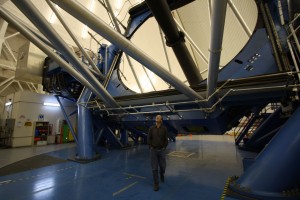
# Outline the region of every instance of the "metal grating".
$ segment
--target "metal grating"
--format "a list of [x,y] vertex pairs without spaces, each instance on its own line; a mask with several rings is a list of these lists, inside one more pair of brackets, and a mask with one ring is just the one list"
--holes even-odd
[[187,158],[195,154],[196,153],[189,152],[177,151],[173,151],[169,153],[168,156],[177,157],[183,158]]

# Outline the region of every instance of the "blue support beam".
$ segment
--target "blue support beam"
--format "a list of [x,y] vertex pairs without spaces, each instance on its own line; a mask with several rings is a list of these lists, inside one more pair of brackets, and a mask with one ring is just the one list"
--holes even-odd
[[128,145],[128,134],[126,129],[122,128],[120,130],[121,137],[120,140],[123,145],[126,146]]
[[57,100],[60,105],[61,110],[65,118],[65,120],[66,120],[69,127],[72,135],[76,143],[77,145],[78,143],[77,137],[76,135],[71,122],[69,119],[68,115],[67,115],[63,106],[59,98],[59,96],[55,96]]

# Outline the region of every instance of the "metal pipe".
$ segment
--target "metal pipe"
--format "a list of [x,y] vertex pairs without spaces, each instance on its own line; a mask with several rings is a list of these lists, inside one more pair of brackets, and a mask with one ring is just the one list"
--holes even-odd
[[279,71],[283,71],[283,67],[280,59],[279,54],[276,43],[275,36],[273,34],[271,25],[269,21],[266,9],[267,7],[265,8],[262,2],[259,2],[259,7],[261,11],[262,16],[265,26],[267,33],[269,37],[273,52],[274,52],[274,56],[276,64],[277,64],[278,68]]
[[24,91],[23,87],[21,86],[20,81],[16,81],[19,86],[22,92],[23,91]]
[[291,32],[292,35],[296,44],[298,51],[299,52],[300,52],[300,48],[299,41],[296,34],[292,24],[290,23],[289,25]]
[[15,79],[15,76],[11,76],[13,77],[8,78],[0,83],[0,87],[7,83],[8,82]]
[[15,63],[17,63],[17,59],[12,51],[11,47],[10,46],[7,41],[4,41],[3,44],[6,48],[8,51],[10,55],[13,59]]
[[12,25],[29,40],[39,48],[56,62],[70,74],[76,79],[91,90],[93,91],[93,93],[97,95],[97,97],[101,98],[101,95],[98,90],[97,90],[92,86],[88,80],[87,80],[80,74],[70,65],[64,60],[59,56],[56,54],[48,47],[35,36],[32,32],[28,30],[21,24],[11,16],[7,10],[2,7],[0,7],[0,16]]
[[[115,55],[110,67],[107,73],[106,72],[106,77],[103,83],[103,85],[106,89],[107,88],[109,81],[110,80],[114,70],[114,68],[117,63],[120,56],[120,53],[116,54],[118,55]],[[107,62],[106,63],[107,65]]]
[[31,86],[32,86],[36,93],[38,93],[38,91],[34,84],[31,82]]
[[185,44],[184,35],[182,32],[178,31],[176,24],[173,18],[168,4],[166,0],[155,1],[149,0],[145,0],[146,3],[163,31],[165,35],[167,45],[173,49],[174,53],[177,58],[180,65],[190,85],[197,85],[203,80],[198,69],[187,48]]
[[59,96],[55,95],[56,98],[60,106],[62,112],[65,118],[70,129],[72,135],[77,145],[78,145],[78,142],[77,137],[73,128],[71,121],[70,121],[68,116],[60,100]]
[[[105,0],[107,7],[106,7],[103,5],[107,10],[111,16],[113,23],[118,33],[119,32],[121,35],[121,30],[118,23],[117,18],[115,16],[110,3],[109,0]],[[126,53],[125,57],[126,56],[128,63],[134,76],[138,86],[141,92],[142,93],[143,93],[143,89],[142,88],[139,80],[137,76],[131,61],[129,56]]]
[[[298,66],[297,61],[294,54],[293,49],[292,47],[289,39],[287,39],[287,43],[291,54],[292,59],[296,69],[296,71],[299,72],[299,67]],[[300,79],[300,74],[298,73],[297,74],[299,81]]]
[[213,94],[216,89],[217,85],[219,68],[221,54],[222,48],[222,43],[224,30],[226,11],[227,4],[227,0],[212,0],[212,14],[211,16],[212,20],[210,47],[209,52],[210,50],[210,55],[208,71],[207,86],[207,98]]
[[251,31],[247,25],[247,24],[243,18],[242,17],[236,6],[233,4],[232,0],[229,0],[228,3],[233,12],[241,25],[249,38],[251,37]]
[[204,60],[206,64],[208,64],[208,60],[207,59],[201,50],[200,50],[192,39],[186,32],[183,27],[179,24],[175,18],[174,20],[178,27],[185,35],[190,44],[192,45],[200,57]]
[[14,81],[15,80],[11,80],[1,89],[0,94],[2,94],[2,92],[10,86]]
[[270,11],[269,7],[267,3],[265,3],[265,10],[268,20],[271,29],[271,33],[274,37],[275,44],[278,52],[278,57],[281,64],[282,70],[289,70],[289,63],[286,55],[284,51],[283,50],[281,42],[276,28]]
[[77,1],[73,0],[72,1],[68,0],[51,0],[80,21],[86,24],[96,32],[109,41],[113,43],[130,56],[142,64],[150,70],[156,74],[164,80],[172,85],[176,89],[192,99],[204,99],[203,97],[189,87],[184,84],[175,76],[171,74],[166,70],[158,63],[150,58],[143,52],[135,46],[129,41],[110,27],[110,26],[90,12],[83,6]]
[[165,46],[163,38],[163,33],[160,27],[159,30],[162,43],[163,48],[165,55],[168,67],[170,73],[172,73],[172,72],[169,59],[167,52],[166,46]]
[[84,56],[88,61],[89,63],[96,72],[98,76],[99,76],[101,80],[104,80],[105,77],[104,76],[100,71],[98,68],[87,53],[82,46],[72,31],[68,26],[59,12],[55,7],[50,1],[51,0],[46,0],[47,3],[55,14],[60,21],[63,26],[65,29],[69,34],[75,43],[79,48]]
[[10,35],[4,38],[4,40],[7,40],[11,38],[20,34],[21,33],[17,32],[15,33]]
[[[297,32],[300,28],[300,26],[298,26],[295,30],[294,28],[294,32],[297,33]],[[286,37],[289,38],[294,35],[291,33]]]
[[[224,83],[216,90],[214,94],[211,95],[209,99],[191,101],[177,102],[169,103],[171,102],[162,103],[158,103],[158,104],[154,102],[154,103],[148,105],[134,106],[133,106],[118,108],[116,109],[125,109],[123,110],[129,109],[136,108],[134,109],[141,108],[152,107],[170,105],[178,105],[196,103],[206,102],[210,100],[211,97],[215,95],[216,94],[230,82],[233,82],[237,80],[235,79],[229,79]],[[266,78],[279,76],[283,75],[287,75],[291,76],[294,74],[299,74],[300,72],[280,72],[282,73],[270,74],[269,74],[261,76],[261,78]],[[96,106],[89,106],[89,108],[100,108],[101,110],[101,105],[97,102],[99,101],[92,101],[88,103],[93,103],[93,102],[98,105]],[[261,88],[248,88],[246,89],[236,89],[231,91],[231,92],[234,91],[245,90],[243,91],[252,90],[257,90]],[[270,89],[275,87],[263,87],[260,89]],[[287,86],[285,85],[283,86],[274,86],[277,88],[282,88]],[[117,110],[114,108],[107,108],[104,110]],[[252,80],[250,79],[254,79],[257,77],[249,77],[251,78],[246,78],[250,81]],[[290,85],[290,87],[296,87],[300,86],[300,85]],[[243,79],[242,77],[241,79],[237,79],[239,80]]]
[[277,7],[279,12],[280,22],[282,26],[285,24],[284,20],[284,16],[282,6],[281,0],[278,0],[278,6]]
[[118,107],[118,105],[114,99],[93,75],[83,63],[77,59],[76,55],[72,52],[68,46],[64,41],[53,28],[49,25],[47,21],[44,17],[34,6],[31,1],[24,1],[12,0],[13,3],[35,24],[39,29],[56,47],[56,48],[60,50],[71,64],[98,90],[101,96],[101,99],[110,107]]
[[148,73],[147,72],[147,71],[143,65],[142,67],[151,85],[155,92],[156,90],[152,81],[150,78]]
[[131,61],[129,56],[126,54],[126,57],[129,65],[136,81],[139,88],[142,94],[144,92],[139,79],[136,73]]
[[107,8],[106,6],[107,10],[111,16],[113,23],[117,31],[117,32],[121,33],[121,30],[119,26],[113,11],[110,3],[109,0],[105,0],[105,2],[107,6]]

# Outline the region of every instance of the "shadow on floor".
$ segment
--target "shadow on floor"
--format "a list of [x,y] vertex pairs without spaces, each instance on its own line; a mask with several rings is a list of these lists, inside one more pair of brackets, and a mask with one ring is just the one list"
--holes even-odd
[[0,169],[0,176],[3,176],[17,173],[30,170],[37,169],[39,168],[57,164],[59,163],[68,162],[67,160],[62,159],[50,156],[45,154],[41,154],[41,155],[34,156],[30,158],[19,161],[1,168]]

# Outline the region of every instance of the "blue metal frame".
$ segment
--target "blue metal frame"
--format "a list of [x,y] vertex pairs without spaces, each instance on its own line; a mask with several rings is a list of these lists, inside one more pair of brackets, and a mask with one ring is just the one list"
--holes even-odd
[[76,143],[77,145],[78,143],[77,137],[72,125],[71,121],[70,121],[68,116],[67,113],[66,113],[64,108],[60,100],[59,96],[55,95],[57,96],[55,96],[57,100],[60,105],[61,110],[65,118],[65,120],[66,120],[69,127],[72,135]]

